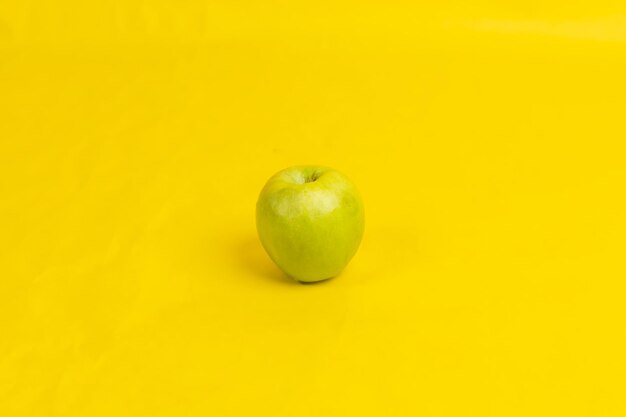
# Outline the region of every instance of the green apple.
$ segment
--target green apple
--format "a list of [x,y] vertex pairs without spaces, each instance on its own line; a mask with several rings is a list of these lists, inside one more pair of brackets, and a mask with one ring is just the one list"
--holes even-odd
[[260,240],[272,260],[288,275],[298,281],[305,282],[316,282],[337,276],[346,266],[358,249],[364,230],[364,212],[361,198],[354,184],[344,175],[332,169],[318,166],[298,166],[282,170],[270,178],[261,192],[257,203],[256,222]]

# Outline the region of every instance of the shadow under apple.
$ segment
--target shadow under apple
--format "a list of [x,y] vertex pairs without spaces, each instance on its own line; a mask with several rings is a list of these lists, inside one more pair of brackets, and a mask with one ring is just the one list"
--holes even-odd
[[235,248],[235,252],[239,265],[251,274],[265,278],[280,283],[297,285],[298,283],[283,272],[274,264],[265,251],[258,239],[254,236],[250,236],[240,240]]

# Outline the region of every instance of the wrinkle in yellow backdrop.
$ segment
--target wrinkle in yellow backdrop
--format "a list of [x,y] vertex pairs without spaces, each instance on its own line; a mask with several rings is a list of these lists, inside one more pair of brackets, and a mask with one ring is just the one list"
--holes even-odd
[[[624,415],[624,240],[626,236],[623,108],[626,100],[623,10],[606,2],[566,6],[556,1],[529,9],[528,3],[497,6],[477,1],[471,7],[453,2],[438,5],[274,4],[191,2],[5,3],[0,8],[0,414],[6,416],[216,415],[329,416],[341,415],[508,416],[546,415],[615,416]],[[366,234],[360,250],[342,277],[319,285],[302,286],[285,279],[261,249],[254,227],[255,200],[266,179],[281,167],[304,163],[328,164],[348,174],[360,188],[366,205]]]

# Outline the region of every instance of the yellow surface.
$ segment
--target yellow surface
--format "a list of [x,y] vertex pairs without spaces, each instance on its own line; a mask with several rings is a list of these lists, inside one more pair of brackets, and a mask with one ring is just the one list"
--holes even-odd
[[[419,2],[355,2],[43,1],[3,0],[0,5],[0,416],[626,416],[625,306],[626,172],[626,7],[623,2]],[[347,173],[362,190],[368,223],[362,247],[342,277],[324,284],[303,286],[284,278],[261,249],[254,227],[255,198],[268,177],[280,168],[301,163],[326,164]]]

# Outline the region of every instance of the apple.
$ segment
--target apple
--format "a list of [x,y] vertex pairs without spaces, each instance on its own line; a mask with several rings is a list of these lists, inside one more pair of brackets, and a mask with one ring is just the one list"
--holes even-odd
[[260,241],[268,254],[281,270],[294,279],[301,282],[313,282],[325,280],[337,276],[346,266],[358,249],[364,230],[364,212],[362,200],[356,187],[348,178],[336,170],[319,166],[296,166],[279,171],[268,180],[261,192],[256,207],[256,224]]

